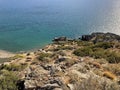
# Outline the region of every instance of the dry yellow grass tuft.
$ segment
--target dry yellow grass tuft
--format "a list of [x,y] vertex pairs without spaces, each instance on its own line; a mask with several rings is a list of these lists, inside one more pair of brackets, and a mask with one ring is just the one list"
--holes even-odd
[[103,72],[103,76],[104,76],[112,80],[116,80],[117,79],[116,75],[115,75],[112,73],[108,71],[104,71],[106,72]]
[[120,63],[116,64],[110,64],[106,65],[102,68],[104,68],[104,70],[112,72],[118,76],[120,75]]

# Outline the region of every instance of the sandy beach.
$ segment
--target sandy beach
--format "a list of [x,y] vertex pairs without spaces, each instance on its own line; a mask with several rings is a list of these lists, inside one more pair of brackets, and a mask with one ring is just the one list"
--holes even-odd
[[14,56],[14,54],[10,52],[2,50],[0,50],[0,58],[8,58]]

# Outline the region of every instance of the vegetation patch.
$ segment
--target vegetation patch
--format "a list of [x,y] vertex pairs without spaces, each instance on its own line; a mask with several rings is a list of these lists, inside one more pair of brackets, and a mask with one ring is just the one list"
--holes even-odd
[[47,53],[39,53],[37,57],[38,60],[40,61],[44,61],[53,56],[51,55],[53,54]]
[[103,59],[101,58],[105,59],[110,63],[119,63],[120,61],[120,52],[117,52],[117,53],[113,51],[108,50],[111,48],[113,48],[113,43],[105,42],[99,42],[101,43],[97,43],[93,45],[81,47],[81,48],[75,50],[73,53],[78,56],[85,57],[83,56],[88,56],[92,57],[96,59]]
[[10,65],[5,64],[7,65],[2,65],[0,66],[0,70],[4,70],[2,69],[6,70],[11,71],[20,71],[26,68],[27,66],[27,64],[23,65],[25,64],[21,65],[15,64],[8,64]]
[[1,70],[3,71],[0,71],[0,90],[18,90],[17,88],[17,84],[16,86],[18,80],[18,76],[13,72],[5,70]]
[[103,48],[104,49],[113,48],[114,44],[113,43],[105,42],[99,42],[95,44],[94,47],[97,48]]
[[85,57],[83,56],[88,56],[92,53],[93,53],[92,49],[89,47],[84,47],[86,48],[81,48],[74,51],[74,53],[75,55]]
[[24,56],[20,54],[16,54],[15,56],[10,58],[12,60],[23,58],[24,58]]
[[94,45],[93,42],[83,41],[77,41],[77,45],[80,46],[90,46]]

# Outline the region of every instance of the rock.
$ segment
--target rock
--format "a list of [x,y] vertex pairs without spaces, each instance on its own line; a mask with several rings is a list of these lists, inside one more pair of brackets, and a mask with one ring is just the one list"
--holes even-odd
[[44,85],[44,86],[39,89],[41,90],[53,90],[57,88],[61,88],[60,87],[58,84],[48,84]]
[[74,90],[74,86],[75,85],[71,84],[66,85],[71,89],[69,90]]
[[90,76],[89,75],[82,73],[76,70],[71,70],[70,74],[71,72],[71,74],[76,76],[81,79],[86,79]]
[[55,90],[64,90],[60,88],[54,88],[56,89],[52,89]]
[[33,80],[25,80],[24,85],[25,85],[25,89],[27,89],[30,88],[28,89],[32,88],[36,88],[36,82]]
[[53,66],[51,66],[50,70],[50,74],[51,76],[55,74],[57,72],[62,71],[61,67],[57,65]]
[[62,82],[60,78],[57,78],[53,80],[52,79],[51,83],[57,83],[60,87],[62,90],[70,90],[67,86],[67,85],[63,83],[65,82]]
[[55,38],[52,40],[54,43],[63,43],[67,41],[68,41],[67,37],[63,37],[65,36],[61,37]]
[[90,35],[83,35],[81,39],[81,40],[86,41],[88,41],[92,39],[92,36]]
[[55,63],[59,63],[65,61],[67,59],[64,57],[60,57],[62,58],[57,58],[59,59],[55,61]]
[[22,80],[18,80],[17,84],[18,90],[24,90],[25,88],[24,82],[26,81]]
[[112,33],[102,33],[96,32],[98,33],[93,33],[90,35],[82,35],[82,36],[81,40],[86,41],[93,41],[94,43],[101,42],[112,42],[114,41],[117,42],[115,41],[119,42],[120,40],[120,36]]
[[48,64],[44,65],[43,64],[41,65],[44,69],[49,71],[50,70],[52,66]]
[[27,53],[26,56],[30,56],[31,53]]
[[70,70],[69,71],[75,70],[81,72],[81,73],[85,73],[90,69],[89,65],[85,65],[87,64],[83,62],[81,63],[76,64],[69,68]]

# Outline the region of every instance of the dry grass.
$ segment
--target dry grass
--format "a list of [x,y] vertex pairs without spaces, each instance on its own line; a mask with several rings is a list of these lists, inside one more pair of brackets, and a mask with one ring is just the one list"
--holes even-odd
[[104,76],[112,80],[116,80],[117,79],[116,75],[115,75],[112,73],[108,71],[104,71],[106,72],[103,72],[103,76]]
[[97,78],[92,76],[90,77],[89,78],[84,80],[81,82],[76,82],[74,90],[120,90],[120,88],[118,84],[116,83],[112,83],[106,82],[104,79],[103,83],[101,80],[100,82],[101,78]]
[[120,76],[120,63],[116,64],[111,64],[104,66],[104,69],[113,73],[117,75],[118,76]]
[[103,75],[102,71],[98,70],[99,69],[94,69],[93,72],[97,75],[102,77]]

